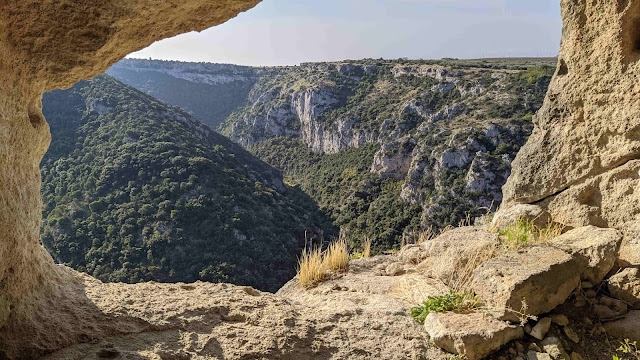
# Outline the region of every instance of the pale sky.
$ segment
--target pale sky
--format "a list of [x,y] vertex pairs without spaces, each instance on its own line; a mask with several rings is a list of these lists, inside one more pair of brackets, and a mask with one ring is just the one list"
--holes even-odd
[[414,59],[438,59],[444,57],[467,58],[533,56],[557,56],[561,33],[560,0],[265,0],[256,7],[219,26],[197,33],[193,32],[157,42],[145,49],[130,55],[130,57],[241,64],[246,65],[294,65],[302,62],[370,58],[393,59],[403,57]]

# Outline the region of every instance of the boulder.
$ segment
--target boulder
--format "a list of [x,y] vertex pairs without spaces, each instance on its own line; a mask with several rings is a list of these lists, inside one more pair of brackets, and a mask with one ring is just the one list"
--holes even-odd
[[494,215],[492,222],[492,226],[499,228],[503,228],[507,226],[516,223],[520,218],[526,221],[530,221],[536,226],[542,228],[547,226],[551,222],[551,218],[548,212],[542,209],[540,206],[527,204],[517,204],[513,206],[499,209]]
[[621,340],[628,339],[632,342],[636,341],[640,343],[640,310],[635,310],[628,313],[627,316],[622,319],[605,323],[604,325],[607,335]]
[[444,313],[430,313],[425,320],[424,327],[435,345],[449,352],[460,355],[464,355],[469,360],[476,360],[484,358],[514,339],[519,339],[524,336],[522,327],[511,325],[480,312],[474,313],[461,314],[450,312]]
[[521,312],[527,315],[539,315],[550,311],[565,301],[579,284],[581,268],[577,258],[559,249],[543,244],[538,244],[523,249],[517,252],[507,253],[486,262],[474,271],[472,283],[472,287],[475,292],[494,313],[499,320],[520,321]]
[[[456,277],[456,273],[468,265],[474,267],[490,257],[499,244],[498,235],[478,227],[460,227],[445,232],[427,243],[425,244],[429,257],[429,261],[434,275],[446,283]],[[468,264],[471,262],[476,264]]]
[[402,262],[406,264],[418,264],[424,260],[427,256],[427,252],[424,249],[420,244],[410,244],[401,248],[397,255]]
[[593,226],[585,226],[571,230],[564,234],[550,241],[549,244],[575,255],[581,260],[581,265],[582,269],[581,278],[595,284],[600,283],[615,264],[616,260],[623,236],[618,230],[606,228],[600,228]]
[[611,295],[630,304],[634,308],[640,308],[640,268],[627,268],[608,279],[608,289]]

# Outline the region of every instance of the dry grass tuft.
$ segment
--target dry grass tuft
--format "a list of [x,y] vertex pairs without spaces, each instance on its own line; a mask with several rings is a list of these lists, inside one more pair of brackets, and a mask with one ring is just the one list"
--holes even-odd
[[300,258],[298,262],[298,270],[297,274],[299,284],[307,288],[314,285],[328,276],[333,272],[346,270],[349,259],[349,255],[345,239],[331,243],[327,250],[323,252],[318,248],[311,250],[305,250]]
[[349,255],[347,245],[345,240],[339,240],[330,244],[327,250],[324,252],[323,257],[322,264],[325,270],[330,271],[339,271],[344,270],[348,267]]
[[321,249],[317,248],[309,251],[305,249],[298,262],[298,272],[297,274],[300,285],[307,287],[311,286],[321,279],[325,276],[322,266],[322,253]]
[[417,243],[419,244],[424,243],[431,240],[435,237],[435,234],[432,226],[428,226],[418,237]]
[[524,219],[519,219],[514,223],[506,226],[498,231],[500,238],[501,246],[507,251],[516,251],[531,244],[544,243],[562,234],[562,226],[555,224],[549,224],[543,228],[540,228],[534,225],[532,221],[528,221]]
[[364,243],[364,249],[363,254],[362,254],[364,258],[369,258],[371,254],[371,240],[368,238],[367,238]]

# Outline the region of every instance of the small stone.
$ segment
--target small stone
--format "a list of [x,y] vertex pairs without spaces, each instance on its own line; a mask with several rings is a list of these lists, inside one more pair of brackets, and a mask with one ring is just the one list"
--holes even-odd
[[608,297],[604,296],[600,299],[599,303],[608,307],[614,311],[618,317],[627,313],[628,311],[628,307],[626,302]]
[[589,289],[593,288],[593,284],[590,282],[586,281],[582,281],[581,284],[581,288],[584,289]]
[[627,268],[612,276],[608,281],[608,290],[614,297],[627,302],[634,308],[640,308],[640,268]]
[[593,324],[592,320],[588,318],[584,318],[584,323],[587,325],[593,325]]
[[583,360],[582,356],[578,353],[576,352],[572,352],[571,355],[570,359],[573,360]]
[[585,296],[588,298],[595,298],[597,294],[597,292],[596,291],[592,289],[589,289],[585,291]]
[[520,342],[516,342],[516,349],[519,354],[523,354],[525,353],[525,349],[524,345]]
[[530,334],[532,329],[532,325],[530,324],[526,324],[524,327],[524,331],[526,334]]
[[561,314],[552,314],[551,317],[552,322],[560,326],[565,326],[569,324],[569,320],[568,319],[565,315]]
[[586,305],[586,299],[581,295],[576,295],[574,303],[575,308],[576,307],[582,307]]
[[538,352],[533,351],[529,351],[527,355],[527,360],[552,360],[552,359],[549,354]]
[[512,347],[508,349],[508,352],[513,355],[517,355],[517,351]]
[[565,351],[562,344],[558,338],[553,336],[549,336],[542,341],[541,344],[545,352],[550,355],[554,359],[567,359],[569,356]]
[[402,274],[404,272],[404,268],[402,264],[398,262],[394,262],[390,264],[385,268],[385,270],[386,274],[390,276],[394,276]]
[[594,312],[597,317],[602,320],[610,320],[615,318],[616,316],[615,312],[608,307],[607,306],[598,304],[594,306]]
[[529,352],[533,351],[536,352],[540,352],[543,350],[535,343],[531,343],[529,346],[528,350]]
[[606,323],[604,326],[606,332],[608,336],[621,339],[628,339],[632,342],[640,342],[640,326],[637,325],[640,324],[640,310],[634,310],[630,312],[625,318],[618,320]]
[[545,317],[540,320],[532,329],[530,335],[534,337],[539,340],[543,340],[545,336],[549,330],[551,323],[551,318],[547,317]]
[[567,326],[566,325],[563,329],[563,331],[568,338],[576,344],[580,342],[580,338],[579,337],[574,330]]

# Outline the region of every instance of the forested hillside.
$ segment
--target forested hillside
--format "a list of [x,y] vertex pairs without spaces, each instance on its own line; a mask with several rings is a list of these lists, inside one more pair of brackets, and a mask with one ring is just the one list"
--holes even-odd
[[314,202],[299,189],[284,185],[280,173],[235,144],[196,121],[180,109],[162,103],[107,76],[100,76],[92,80],[79,83],[69,90],[50,92],[43,97],[44,113],[51,127],[53,142],[42,164],[44,211],[42,242],[56,260],[106,281],[136,282],[150,280],[171,282],[200,280],[217,282],[221,281],[250,285],[260,289],[275,291],[294,275],[297,257],[307,240],[336,234],[329,220],[319,212]]
[[[556,59],[464,60],[384,60],[366,60],[303,64],[299,66],[262,69],[255,77],[254,84],[241,103],[217,129],[284,173],[287,182],[297,185],[318,204],[356,249],[365,238],[372,239],[375,252],[397,247],[403,241],[411,241],[428,227],[435,231],[495,209],[502,200],[501,188],[509,175],[511,161],[531,132],[533,115],[541,105],[556,64]],[[192,65],[173,64],[188,71]]]
[[228,115],[243,103],[258,77],[270,72],[269,69],[256,68],[225,64],[191,63],[172,61],[152,61],[137,59],[124,59],[113,66],[106,72],[111,76],[158,99],[183,108],[196,119],[214,128],[224,121]]

